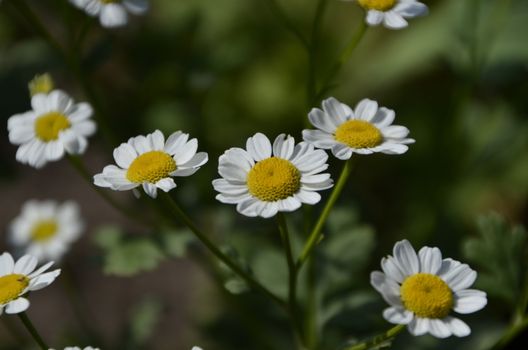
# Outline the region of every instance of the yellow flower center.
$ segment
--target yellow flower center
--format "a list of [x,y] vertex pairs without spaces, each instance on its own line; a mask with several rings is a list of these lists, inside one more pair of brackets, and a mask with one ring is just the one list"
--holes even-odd
[[50,112],[45,114],[38,117],[35,122],[35,130],[36,136],[45,142],[52,141],[58,139],[59,132],[70,127],[71,125],[67,117],[59,112]]
[[290,162],[282,158],[271,157],[257,162],[249,172],[247,176],[247,184],[249,192],[258,199],[268,202],[272,202],[288,198],[294,194],[300,189],[301,181],[301,175],[298,169]]
[[173,172],[177,169],[176,163],[170,155],[162,151],[150,151],[139,156],[132,162],[128,169],[126,176],[129,181],[136,183],[142,183],[144,182],[155,183],[164,178],[169,177],[169,174]]
[[416,316],[424,318],[443,318],[448,315],[453,305],[453,294],[446,282],[436,275],[425,273],[418,273],[406,278],[400,288],[401,299],[406,309],[412,311]]
[[44,220],[36,223],[33,227],[31,231],[31,236],[34,241],[44,242],[52,238],[56,234],[58,230],[58,226],[55,220]]
[[372,10],[385,11],[389,10],[394,7],[397,1],[398,0],[357,0],[360,5],[360,6],[368,10]]
[[370,123],[362,120],[349,120],[338,127],[335,132],[335,139],[340,142],[347,145],[352,148],[369,148],[377,146],[383,142],[383,136],[379,129]]
[[0,305],[3,305],[17,298],[24,290],[29,284],[29,279],[25,275],[15,274],[11,274],[0,277]]

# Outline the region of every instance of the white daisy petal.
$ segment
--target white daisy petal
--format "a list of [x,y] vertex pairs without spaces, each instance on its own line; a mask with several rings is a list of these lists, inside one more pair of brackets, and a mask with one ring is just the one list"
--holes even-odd
[[173,179],[171,178],[165,178],[160,180],[154,185],[157,187],[161,189],[165,192],[169,192],[172,189],[176,187],[176,185]]
[[322,105],[323,109],[335,126],[337,126],[354,116],[353,111],[346,105],[341,103],[336,99],[332,97],[322,101]]
[[157,189],[156,185],[146,182],[142,184],[142,186],[146,194],[150,196],[152,198],[157,198]]
[[383,19],[384,26],[390,29],[401,29],[407,27],[408,23],[407,22],[400,14],[395,11],[389,11],[385,13],[384,20]]
[[15,263],[12,257],[9,253],[5,252],[0,256],[0,277],[12,273],[14,269]]
[[425,273],[436,274],[440,268],[442,264],[442,256],[440,250],[437,248],[424,247],[420,249],[419,253],[420,267],[420,271]]
[[415,251],[412,246],[408,240],[403,240],[395,244],[393,254],[404,274],[407,276],[418,273],[419,271],[419,261]]
[[428,9],[426,5],[416,1],[403,1],[394,6],[394,11],[406,18],[411,18],[425,15],[428,13]]
[[5,312],[8,314],[15,314],[20,313],[25,311],[29,308],[30,304],[30,303],[26,298],[20,297],[16,299],[11,301],[7,304],[5,308]]
[[248,139],[246,144],[247,150],[254,160],[259,161],[271,157],[272,149],[271,144],[268,138],[264,134],[258,133]]
[[176,152],[174,153],[173,157],[176,162],[177,165],[183,165],[191,160],[195,155],[197,151],[198,146],[198,142],[197,139],[191,139],[182,147]]
[[454,317],[449,316],[444,319],[443,320],[453,335],[457,336],[458,337],[463,337],[468,336],[471,332],[471,331],[468,325],[463,321],[459,319]]
[[473,284],[476,279],[477,275],[476,271],[472,270],[467,264],[461,264],[456,266],[441,276],[444,280],[450,287],[454,292],[465,289],[469,287]]
[[380,129],[382,129],[392,124],[395,118],[395,111],[387,108],[385,107],[380,107],[372,119],[371,122],[375,125]]
[[406,275],[396,260],[392,257],[388,257],[386,258],[382,258],[381,263],[382,268],[385,274],[394,280],[399,283],[402,283],[406,276]]
[[138,15],[139,15],[143,14],[147,12],[149,8],[149,4],[147,0],[124,0],[123,4],[127,10],[133,14]]
[[28,255],[23,255],[16,263],[13,272],[17,274],[29,275],[32,271],[33,272],[38,263],[38,261],[36,257]]
[[282,134],[275,139],[273,146],[273,152],[274,156],[279,157],[284,159],[288,159],[292,156],[294,149],[295,143],[294,138],[288,135]]
[[58,269],[53,271],[42,274],[35,277],[30,280],[30,284],[28,288],[29,291],[36,291],[44,288],[51,284],[60,274],[61,271],[62,270]]
[[426,334],[429,330],[430,327],[429,322],[430,320],[425,318],[421,318],[415,317],[408,325],[408,329],[411,334],[415,336],[420,336]]
[[438,338],[446,338],[452,335],[450,329],[444,321],[440,319],[430,319],[429,322],[429,333],[434,336]]
[[486,293],[478,290],[470,289],[466,289],[455,292],[455,298],[454,311],[461,314],[466,314],[475,312],[481,309],[486,306],[487,302],[487,298]]
[[384,18],[384,13],[380,11],[376,10],[369,10],[365,19],[366,23],[372,26],[375,26],[380,25]]
[[102,26],[107,28],[111,28],[120,27],[126,25],[128,21],[128,17],[127,13],[125,9],[121,4],[114,3],[110,3],[104,5],[101,9],[100,15],[99,19]]
[[393,324],[408,324],[413,320],[413,316],[412,312],[409,311],[399,307],[388,307],[390,308],[386,308],[383,312],[383,315],[384,319]]
[[368,99],[362,99],[358,104],[355,109],[355,114],[358,119],[361,119],[369,122],[373,119],[376,114],[378,110],[378,103],[375,101]]

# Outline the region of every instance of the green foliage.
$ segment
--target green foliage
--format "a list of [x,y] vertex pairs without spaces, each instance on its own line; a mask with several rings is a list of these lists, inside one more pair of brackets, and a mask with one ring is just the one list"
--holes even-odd
[[103,251],[103,270],[105,274],[120,276],[125,277],[130,277],[140,273],[156,269],[160,263],[170,257],[180,258],[185,256],[188,245],[195,239],[188,230],[169,230],[163,231],[157,236],[134,236],[126,235],[120,228],[113,226],[104,226],[97,231],[94,237],[94,241]]
[[127,348],[136,348],[144,345],[148,339],[152,336],[161,317],[162,316],[163,306],[159,300],[151,298],[146,298],[132,308],[129,320],[129,338],[130,346]]
[[525,277],[527,264],[526,260],[527,236],[526,231],[522,226],[511,227],[501,215],[494,213],[478,217],[478,237],[468,239],[463,246],[466,258],[481,267],[477,283],[477,287],[486,291],[491,295],[504,299],[513,306],[516,302],[522,287],[522,282]]

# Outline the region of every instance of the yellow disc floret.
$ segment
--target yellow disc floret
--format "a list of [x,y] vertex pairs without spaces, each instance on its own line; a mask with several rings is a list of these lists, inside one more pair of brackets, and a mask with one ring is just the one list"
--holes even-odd
[[367,121],[359,120],[349,120],[338,127],[335,132],[335,139],[340,142],[352,148],[369,148],[377,146],[383,142],[383,136],[379,129]]
[[285,199],[293,195],[300,189],[301,181],[301,175],[299,170],[289,161],[281,158],[271,157],[258,162],[249,172],[247,176],[247,184],[250,194],[263,201],[268,202],[272,202]]
[[0,305],[3,305],[17,298],[24,290],[29,284],[29,279],[25,275],[15,274],[11,274],[0,277]]
[[436,275],[425,273],[418,273],[406,278],[400,288],[401,298],[405,308],[413,312],[416,316],[424,318],[443,318],[447,316],[453,306],[453,294],[446,282]]
[[385,11],[389,10],[395,6],[397,2],[397,0],[357,0],[360,5],[360,6],[368,10],[372,10]]
[[70,122],[66,116],[61,113],[57,112],[50,112],[45,114],[38,117],[35,121],[35,133],[38,138],[45,142],[53,141],[58,139],[58,136],[61,131],[66,129],[71,126]]
[[33,227],[31,231],[31,238],[35,241],[46,241],[52,238],[56,234],[58,230],[58,226],[55,220],[44,220],[36,223]]
[[164,178],[170,177],[168,175],[177,169],[176,163],[170,155],[162,151],[150,151],[138,156],[129,166],[126,176],[129,181],[136,183],[142,183],[144,182],[155,183]]

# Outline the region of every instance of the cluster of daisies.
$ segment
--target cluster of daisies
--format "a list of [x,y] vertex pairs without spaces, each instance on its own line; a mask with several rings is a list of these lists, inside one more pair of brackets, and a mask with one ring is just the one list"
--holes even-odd
[[[405,28],[408,24],[406,19],[427,15],[428,9],[426,5],[416,0],[343,0],[344,1],[356,1],[358,5],[365,10],[365,23],[370,26],[376,26],[381,24],[387,28],[392,29],[400,29]],[[143,15],[149,10],[149,4],[148,0],[69,0],[73,5],[82,10],[88,15],[94,17],[98,17],[101,25],[107,28],[111,28],[122,27],[128,23],[129,14],[138,15]]]
[[[405,153],[413,142],[406,127],[393,124],[396,112],[368,99],[361,100],[354,109],[332,97],[322,101],[322,108],[313,108],[307,116],[314,128],[302,132],[303,141],[296,143],[293,136],[282,134],[272,140],[261,132],[249,137],[244,148],[234,147],[225,151],[218,160],[219,178],[212,181],[218,202],[235,205],[240,214],[250,217],[271,218],[279,212],[293,212],[304,204],[315,205],[322,199],[319,192],[332,188],[333,180],[328,172],[328,151],[339,160],[348,161],[354,154],[363,155],[378,153],[396,155]],[[474,283],[477,273],[467,265],[442,256],[438,248],[423,247],[417,254],[407,240],[397,242],[392,255],[381,261],[382,270],[371,273],[371,284],[390,305],[382,314],[390,323],[406,325],[412,335],[430,334],[436,337],[467,336],[471,331],[465,322],[451,315],[452,311],[462,314],[478,311],[487,304],[485,292],[468,288]],[[30,306],[26,294],[50,285],[60,273],[59,269],[47,273],[51,262],[36,270],[37,259],[60,260],[84,229],[76,204],[71,202],[61,204],[51,201],[30,201],[24,205],[21,215],[14,220],[10,228],[10,243],[26,253],[16,263],[8,252],[0,255],[0,310],[10,314],[23,312]],[[198,151],[198,140],[178,130],[167,137],[157,129],[151,134],[132,137],[113,151],[115,164],[109,165],[93,178],[95,185],[117,191],[133,191],[137,196],[142,191],[155,199],[159,191],[168,192],[176,188],[175,178],[191,176],[209,161],[207,153]],[[95,133],[97,125],[91,120],[92,108],[88,103],[77,103],[64,92],[51,86],[41,89],[37,86],[32,93],[31,110],[8,119],[9,140],[18,147],[15,159],[38,169],[49,162],[59,160],[66,154],[78,155],[87,151],[87,138]],[[366,11],[366,24],[381,25],[397,30],[407,25],[406,19],[426,14],[428,8],[416,0],[356,0]],[[69,0],[76,6],[83,9],[91,16],[98,16],[103,27],[117,27],[127,23],[127,13],[142,14],[148,10],[148,0]],[[84,350],[97,350],[87,346]]]

